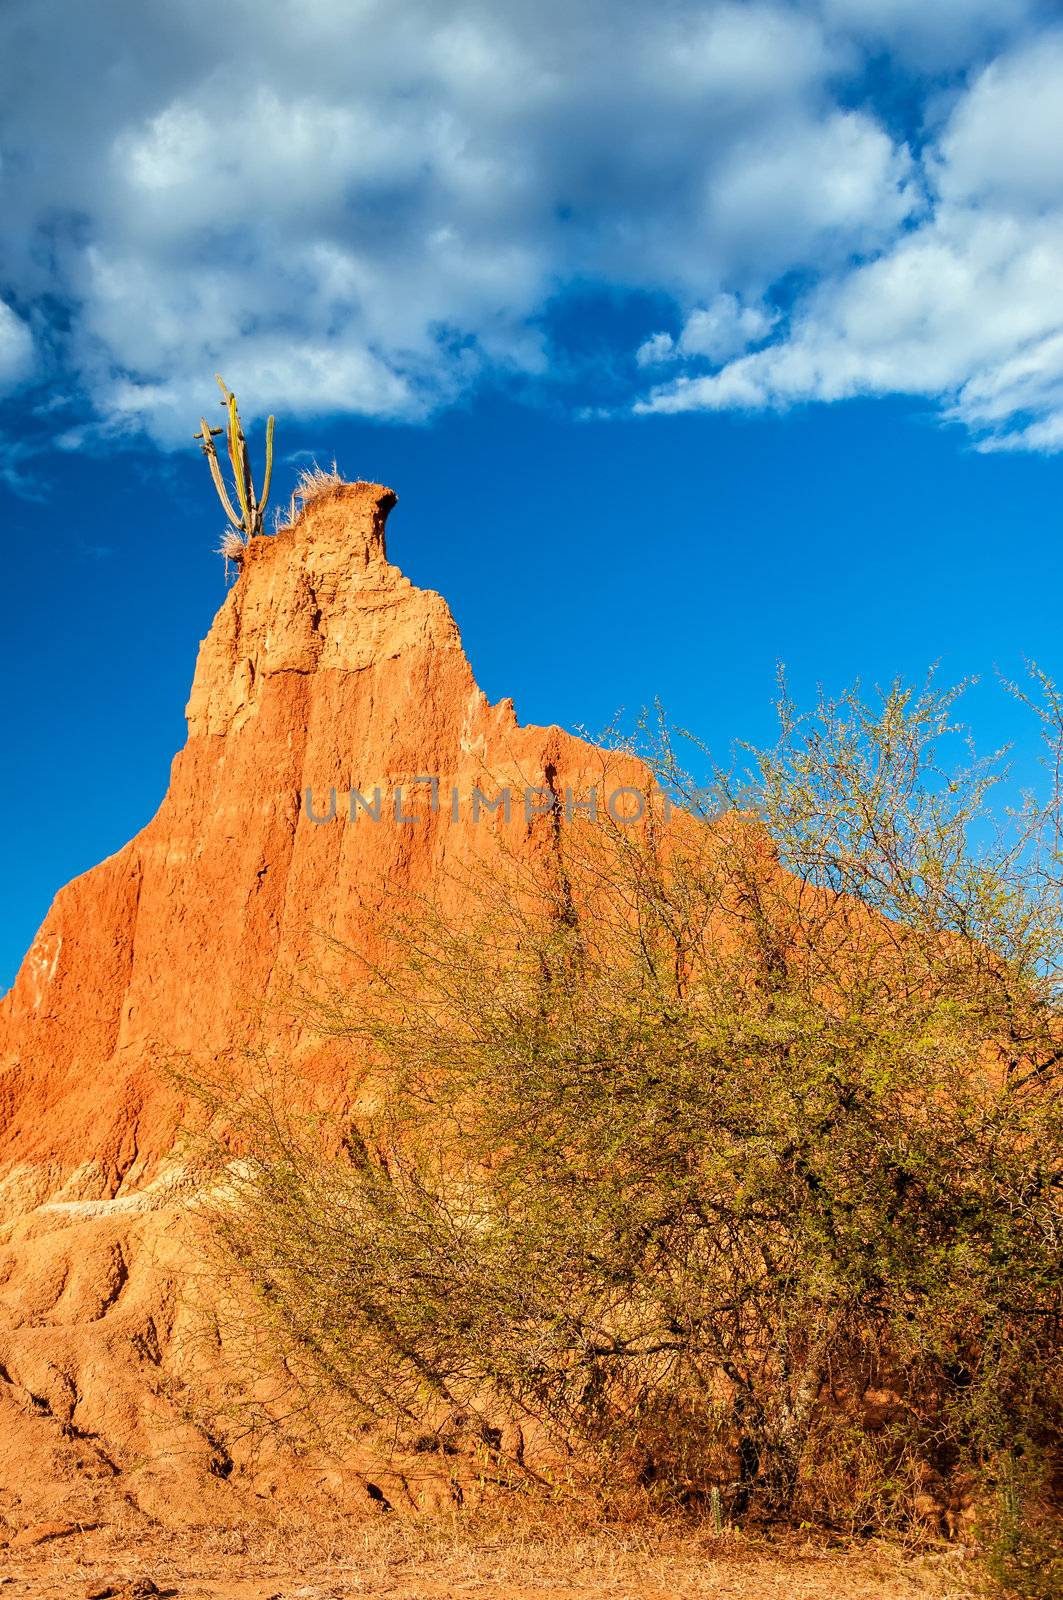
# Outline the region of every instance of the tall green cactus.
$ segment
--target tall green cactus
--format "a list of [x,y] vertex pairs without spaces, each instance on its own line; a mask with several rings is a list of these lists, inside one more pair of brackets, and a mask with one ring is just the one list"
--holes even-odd
[[[268,499],[272,472],[274,416],[270,415],[266,427],[266,462],[261,494],[257,497],[248,458],[246,441],[239,415],[235,395],[229,391],[221,377],[215,375],[223,396],[222,404],[228,413],[226,429],[209,427],[205,418],[201,420],[201,431],[193,437],[201,443],[201,451],[207,458],[214,484],[225,513],[233,528],[240,533],[245,541],[262,532],[263,515]],[[234,507],[220,468],[214,440],[225,431],[239,512]]]

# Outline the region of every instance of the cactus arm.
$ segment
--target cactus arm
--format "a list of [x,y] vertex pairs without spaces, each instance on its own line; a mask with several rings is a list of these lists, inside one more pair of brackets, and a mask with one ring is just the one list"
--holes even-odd
[[232,415],[234,407],[234,397],[230,395],[228,400],[223,403],[227,412],[225,434],[226,442],[234,483],[238,483],[239,477],[239,470],[238,457]]
[[264,512],[268,501],[270,489],[273,463],[273,439],[275,419],[273,415],[270,415],[267,422],[266,431],[266,452],[265,469],[259,505],[259,511]]
[[248,503],[247,488],[248,476],[246,462],[246,450],[239,418],[235,394],[228,389],[220,374],[214,374],[223,397],[222,404],[227,412],[226,438],[234,482],[244,519],[240,525],[249,536],[252,531],[250,508]]
[[251,512],[248,494],[248,476],[245,443],[240,425],[235,395],[230,393],[228,401],[229,423],[228,441],[230,458],[233,469],[236,488],[244,516],[245,531],[250,535],[253,531]]
[[235,480],[238,485],[241,477],[238,447],[238,421],[235,398],[231,393],[225,403],[227,414],[226,440],[230,461]]
[[[268,498],[272,473],[274,416],[268,418],[266,432],[266,461],[261,497],[257,497],[247,450],[247,443],[240,420],[235,394],[229,390],[220,374],[215,374],[227,415],[227,428],[210,429],[204,419],[202,428],[203,452],[207,457],[215,487],[227,516],[233,527],[249,538],[262,531],[263,514]],[[242,515],[237,515],[223,478],[212,436],[224,430],[236,493]]]
[[214,484],[226,515],[231,524],[239,530],[242,522],[231,504],[221,472],[211,432],[204,418],[202,422],[204,443],[202,447],[204,454],[207,458]]

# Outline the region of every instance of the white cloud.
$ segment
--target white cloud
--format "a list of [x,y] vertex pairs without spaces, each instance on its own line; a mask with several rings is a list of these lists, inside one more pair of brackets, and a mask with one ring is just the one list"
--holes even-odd
[[[224,378],[238,393],[254,396],[270,393],[284,394],[289,412],[300,414],[343,412],[385,417],[418,415],[419,406],[406,383],[371,353],[357,347],[337,350],[324,343],[282,341],[259,341],[224,360]],[[106,414],[115,428],[134,427],[149,414],[158,438],[181,443],[190,437],[189,418],[197,419],[209,399],[211,423],[217,394],[204,396],[203,372],[197,369],[150,385],[116,377],[100,394]],[[263,408],[253,402],[245,408],[248,418],[260,414]]]
[[974,202],[998,206],[1010,212],[1060,209],[1063,204],[1060,152],[1063,147],[1063,34],[1041,34],[1035,41],[988,65],[957,105],[942,137],[934,162],[940,194],[944,202]]
[[822,0],[822,11],[828,23],[855,33],[880,47],[885,46],[927,68],[962,64],[965,56],[1020,27],[1041,9],[1037,0]]
[[734,295],[721,295],[707,308],[697,309],[688,317],[679,342],[679,349],[682,354],[701,355],[712,361],[723,361],[759,342],[767,336],[777,319],[775,314],[758,305],[742,305]]
[[651,366],[682,357],[702,357],[715,364],[728,360],[766,338],[779,318],[763,305],[742,303],[736,295],[719,294],[707,307],[696,307],[688,316],[678,339],[665,332],[657,333],[645,341],[635,353],[639,366]]
[[6,303],[0,300],[0,394],[12,389],[28,376],[32,366],[34,353],[32,336],[27,326]]
[[[248,411],[422,418],[499,370],[542,381],[572,362],[550,342],[548,313],[572,288],[644,293],[672,304],[669,334],[648,328],[614,363],[661,379],[641,403],[657,411],[901,391],[928,395],[988,439],[1048,440],[1057,402],[1054,291],[1060,268],[1062,43],[1039,23],[1037,0],[546,0],[409,0],[399,8],[379,0],[171,0],[165,8],[107,0],[89,9],[58,0],[8,0],[0,10],[0,154],[6,228],[0,255],[0,295],[33,310],[57,389],[78,395],[104,429],[145,429],[165,444],[185,441],[222,370]],[[0,301],[0,386],[24,379],[34,355],[28,328]],[[863,74],[870,52],[889,50],[905,92],[876,105]],[[948,119],[935,131],[937,85],[919,76],[927,65],[955,80]],[[896,105],[924,106],[930,120],[894,126]],[[92,414],[64,420],[68,438],[92,437]]]
[[663,413],[702,409],[778,407],[802,400],[830,401],[854,396],[895,393],[925,396],[941,402],[946,416],[967,426],[984,448],[1060,448],[1063,438],[1063,179],[1045,155],[1063,134],[1063,38],[1048,37],[989,66],[957,102],[927,165],[934,181],[930,210],[918,226],[899,233],[891,246],[869,260],[828,276],[799,300],[781,337],[761,350],[739,356],[715,374],[686,372],[652,390],[638,409]]
[[672,359],[677,351],[676,343],[671,334],[662,331],[651,336],[640,345],[636,352],[636,361],[640,367],[656,365]]
[[706,96],[728,105],[761,107],[780,99],[791,101],[846,64],[847,53],[825,35],[814,16],[780,5],[730,2],[715,5],[680,7],[661,28],[648,30],[646,60],[672,94]]
[[827,258],[863,252],[890,237],[918,203],[909,154],[868,117],[858,112],[839,112],[782,125],[737,143],[711,181],[709,204],[713,231],[730,242],[739,259],[771,277],[815,256],[818,266]]
[[658,9],[644,0],[547,0],[533,12],[517,0],[348,4],[286,0],[174,0],[164,9],[108,0],[90,12],[53,0],[10,0],[0,13],[0,124],[10,241],[0,264],[0,283],[71,306],[71,328],[56,330],[62,363],[108,422],[176,440],[178,409],[220,369],[264,385],[259,408],[417,415],[454,397],[492,366],[541,375],[549,363],[540,316],[569,283],[670,293],[686,315],[740,279],[755,300],[775,275],[862,248],[908,209],[904,156],[870,115],[831,109],[832,77],[859,64],[853,47],[791,0],[682,0]]

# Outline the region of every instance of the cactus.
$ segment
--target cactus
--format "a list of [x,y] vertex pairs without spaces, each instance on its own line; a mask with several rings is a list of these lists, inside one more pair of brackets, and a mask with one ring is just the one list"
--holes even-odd
[[[268,499],[272,472],[274,417],[270,414],[266,428],[266,461],[261,493],[257,497],[248,459],[246,441],[239,415],[235,395],[229,391],[221,377],[216,375],[223,396],[222,403],[227,413],[226,429],[209,427],[205,418],[201,420],[201,432],[194,436],[207,459],[215,487],[228,520],[245,543],[253,536],[262,532],[263,515]],[[238,508],[234,507],[221,470],[213,440],[225,431]]]

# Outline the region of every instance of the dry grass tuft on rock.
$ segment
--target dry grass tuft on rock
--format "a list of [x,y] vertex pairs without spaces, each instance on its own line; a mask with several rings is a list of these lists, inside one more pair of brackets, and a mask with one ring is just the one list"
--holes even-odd
[[289,507],[286,514],[278,508],[275,519],[275,531],[280,532],[294,525],[309,505],[337,492],[347,482],[339,472],[335,460],[329,468],[323,468],[316,461],[301,471],[292,494]]
[[223,556],[228,564],[230,560],[238,565],[243,561],[246,552],[247,540],[239,531],[231,528],[226,530],[222,537],[217,553]]

